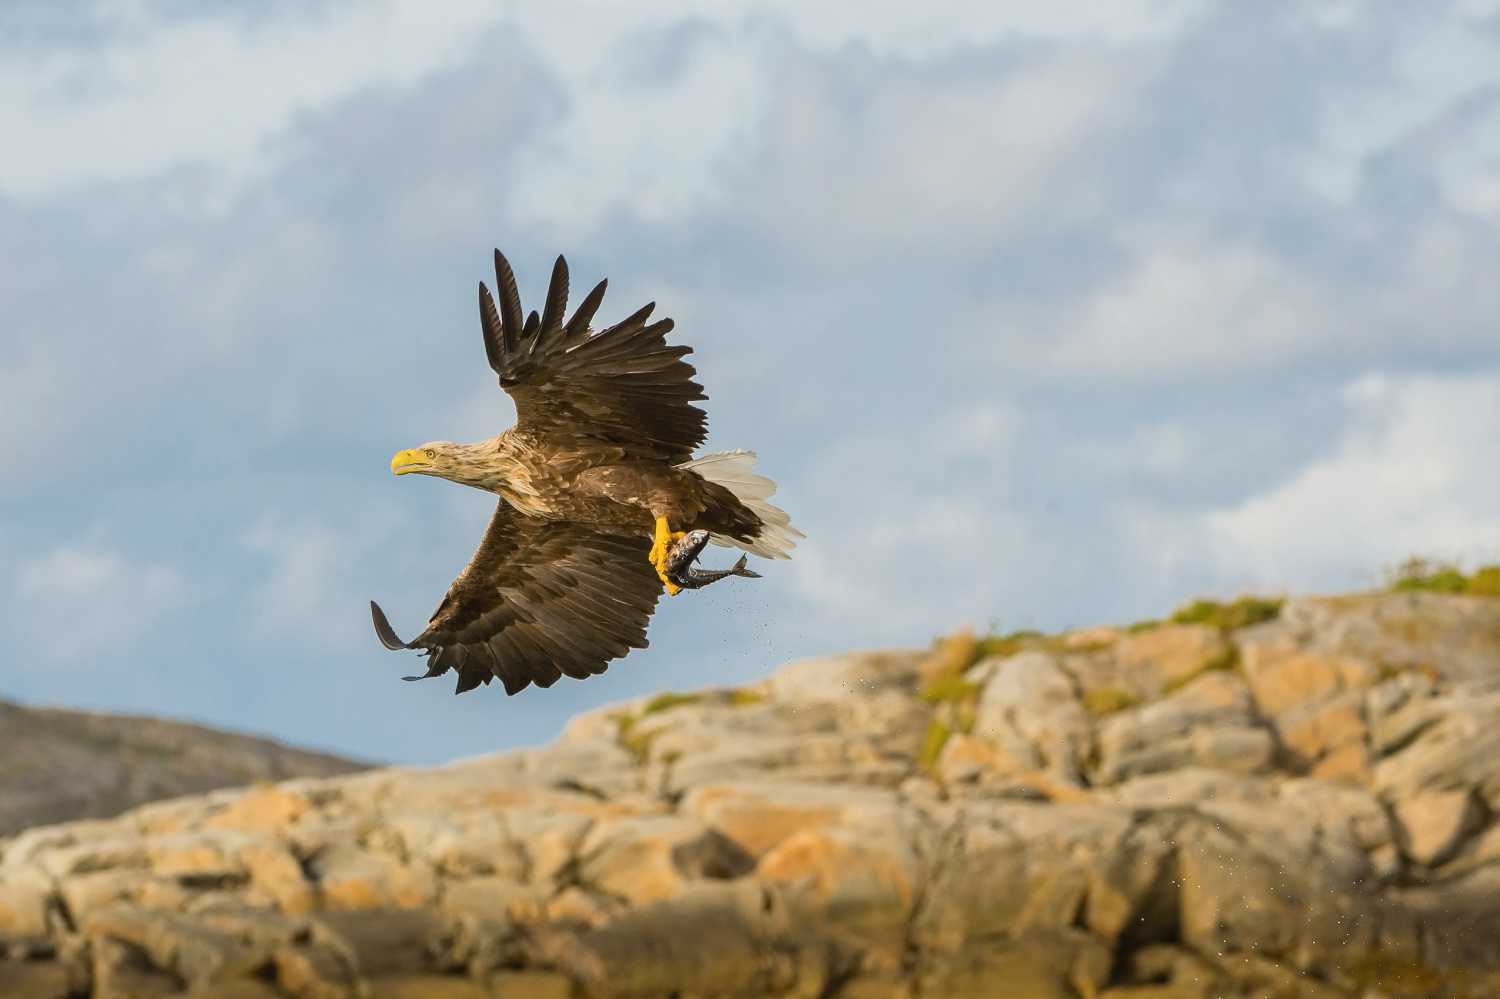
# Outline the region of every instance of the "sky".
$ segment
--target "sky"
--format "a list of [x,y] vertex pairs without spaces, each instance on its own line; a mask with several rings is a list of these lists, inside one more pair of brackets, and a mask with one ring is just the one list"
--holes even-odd
[[[924,1],[780,0],[199,2],[195,0],[15,0],[0,6],[0,654],[0,698],[183,718],[379,761],[428,763],[549,740],[575,712],[653,691],[748,683],[794,657],[926,642],[957,627],[1054,629],[1159,616],[1194,596],[1338,591],[1375,585],[1383,568],[1415,554],[1478,566],[1500,555],[1500,2]],[[404,685],[416,656],[385,652],[373,637],[366,601],[379,599],[400,634],[416,633],[477,544],[494,503],[476,490],[388,471],[393,453],[432,440],[482,440],[515,418],[484,360],[474,296],[498,246],[516,267],[526,308],[539,307],[554,257],[566,253],[577,289],[607,277],[606,324],[656,300],[709,394],[710,450],[752,448],[806,539],[791,562],[663,602],[642,649],[595,678],[507,698],[497,686],[454,698],[450,678]]]

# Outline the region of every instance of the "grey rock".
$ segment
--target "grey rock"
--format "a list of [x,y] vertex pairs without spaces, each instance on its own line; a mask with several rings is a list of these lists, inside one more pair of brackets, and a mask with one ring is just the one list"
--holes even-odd
[[0,702],[0,837],[31,827],[85,818],[113,816],[146,802],[259,781],[278,781],[300,776],[329,776],[362,770],[367,765],[332,755],[287,747],[271,740],[158,719],[30,707]]

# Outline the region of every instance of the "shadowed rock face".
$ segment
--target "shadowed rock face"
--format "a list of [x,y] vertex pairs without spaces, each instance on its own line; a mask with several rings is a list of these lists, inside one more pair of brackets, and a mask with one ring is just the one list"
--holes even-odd
[[836,999],[1161,999],[1500,996],[1500,601],[1415,593],[1290,601],[1279,620],[1224,634],[1193,625],[1128,636],[1112,628],[1031,641],[1012,655],[970,663],[917,652],[862,653],[792,664],[753,688],[630,702],[577,718],[553,745],[426,770],[391,769],[232,790],[142,806],[115,819],[35,828],[0,844],[0,996],[388,997],[405,999],[714,997]]
[[13,834],[29,827],[75,819],[111,817],[145,802],[259,781],[278,781],[301,776],[330,776],[362,770],[364,765],[329,755],[290,748],[268,740],[155,719],[26,707],[0,702],[0,836]]

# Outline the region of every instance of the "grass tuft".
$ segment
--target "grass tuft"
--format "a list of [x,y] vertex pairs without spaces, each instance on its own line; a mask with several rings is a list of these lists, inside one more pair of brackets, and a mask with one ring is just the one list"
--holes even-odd
[[1465,575],[1456,565],[1419,558],[1411,558],[1386,573],[1388,589],[1394,592],[1430,592],[1495,597],[1500,597],[1500,566],[1495,565],[1480,567],[1471,575]]
[[1174,624],[1205,624],[1223,631],[1233,631],[1275,619],[1279,615],[1285,598],[1266,598],[1243,596],[1231,602],[1223,602],[1205,599],[1198,599],[1174,612],[1170,620]]
[[936,677],[924,686],[919,696],[925,702],[933,704],[976,697],[981,689],[978,685],[959,676],[942,675]]
[[1102,717],[1131,708],[1140,703],[1140,699],[1128,690],[1116,687],[1107,687],[1090,691],[1084,695],[1083,701],[1088,710],[1097,717]]
[[640,717],[644,717],[684,705],[699,703],[704,697],[700,694],[684,694],[668,691],[657,695],[647,702],[640,713]]

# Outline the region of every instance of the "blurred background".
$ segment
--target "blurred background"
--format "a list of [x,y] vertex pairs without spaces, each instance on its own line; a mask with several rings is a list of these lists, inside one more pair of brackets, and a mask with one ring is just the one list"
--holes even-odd
[[[1191,596],[1358,588],[1412,553],[1477,565],[1500,554],[1500,4],[1492,2],[821,2],[530,2],[335,0],[312,4],[13,0],[0,6],[0,698],[193,719],[379,761],[426,763],[549,739],[578,710],[642,693],[749,681],[792,657],[884,644],[922,645],[966,620],[978,629],[1057,628],[1156,616]],[[451,679],[403,685],[418,661],[379,648],[366,605],[378,598],[402,635],[416,633],[479,541],[493,500],[442,481],[391,476],[390,455],[429,440],[488,438],[514,419],[483,358],[474,295],[498,245],[517,267],[526,308],[538,307],[554,256],[566,253],[579,291],[608,276],[604,323],[657,300],[710,394],[710,449],[753,448],[807,540],[793,562],[662,603],[650,641],[601,677],[507,698],[495,687],[454,699]]]

